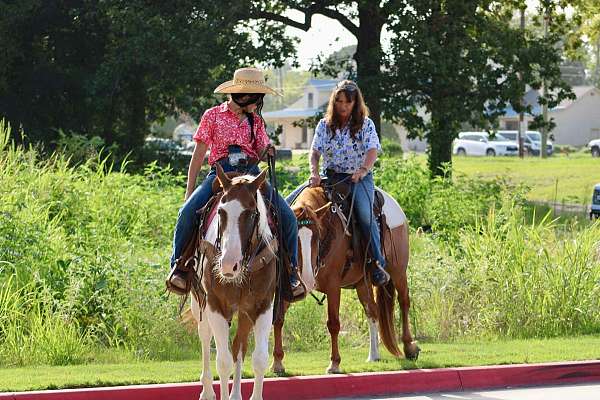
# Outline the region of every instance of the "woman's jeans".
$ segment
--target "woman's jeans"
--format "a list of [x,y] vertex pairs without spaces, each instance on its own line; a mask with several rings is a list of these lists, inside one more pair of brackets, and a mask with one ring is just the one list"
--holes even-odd
[[[373,256],[379,263],[383,269],[386,264],[381,249],[380,230],[377,220],[373,212],[374,186],[373,177],[370,171],[362,180],[352,185],[352,192],[354,196],[354,215],[357,219],[367,240],[370,238],[370,246]],[[286,199],[290,205],[309,184],[303,184],[293,191]],[[342,178],[348,174],[338,174]]]
[[[173,245],[173,250],[171,258],[171,267],[181,255],[186,245],[189,241],[198,222],[196,211],[200,209],[206,205],[212,195],[212,184],[216,177],[216,169],[213,167],[200,185],[180,208],[174,234]],[[276,196],[273,192],[272,186],[265,181],[266,193],[265,200],[268,203],[272,195],[279,208],[281,216],[281,221],[279,222],[282,226],[284,244],[289,254],[291,265],[297,266],[297,253],[298,241],[297,237],[298,233],[296,217],[291,209],[280,195]],[[226,173],[238,170],[227,163],[221,162],[220,163]],[[257,166],[253,166],[246,173],[256,176],[261,172]]]

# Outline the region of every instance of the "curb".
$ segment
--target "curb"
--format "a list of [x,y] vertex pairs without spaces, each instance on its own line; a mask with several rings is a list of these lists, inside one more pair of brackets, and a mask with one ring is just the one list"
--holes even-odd
[[[362,373],[339,375],[311,376],[303,376],[284,378],[266,378],[262,395],[267,399],[306,400],[354,396],[395,394],[424,392],[457,391],[472,389],[487,389],[503,387],[570,384],[588,382],[600,382],[600,361],[585,361],[581,362],[530,364],[496,366],[429,369],[372,373]],[[200,383],[182,383],[94,388],[5,393],[0,394],[0,400],[133,400],[137,399],[154,400],[180,399],[185,400],[196,400],[199,396],[202,388]],[[251,394],[253,383],[252,379],[243,379],[242,384],[242,394],[245,399]],[[217,381],[212,385],[219,396],[219,385]]]

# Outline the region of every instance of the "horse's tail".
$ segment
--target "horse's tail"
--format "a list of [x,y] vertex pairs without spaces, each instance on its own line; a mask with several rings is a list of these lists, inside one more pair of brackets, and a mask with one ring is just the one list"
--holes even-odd
[[394,302],[396,295],[396,290],[392,280],[391,280],[384,286],[376,288],[376,292],[379,320],[379,332],[383,343],[387,350],[393,355],[400,358],[403,354],[399,348],[394,321]]

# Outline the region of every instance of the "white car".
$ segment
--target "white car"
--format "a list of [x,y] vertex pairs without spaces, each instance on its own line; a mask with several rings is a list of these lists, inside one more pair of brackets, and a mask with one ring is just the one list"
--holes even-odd
[[458,138],[453,141],[453,154],[460,155],[486,156],[507,155],[514,155],[518,154],[518,148],[517,144],[505,138],[500,134],[496,134],[494,138],[490,139],[487,132],[460,132]]
[[600,139],[596,139],[591,141],[590,141],[587,146],[588,147],[590,148],[591,153],[593,157],[600,157]]
[[[539,156],[541,149],[541,133],[537,131],[526,131],[523,138],[523,142],[524,150],[528,153],[535,156]],[[501,135],[507,139],[516,143],[517,139],[518,131],[514,130],[502,130],[497,133]],[[553,154],[553,144],[551,140],[547,140],[547,155],[550,156]]]

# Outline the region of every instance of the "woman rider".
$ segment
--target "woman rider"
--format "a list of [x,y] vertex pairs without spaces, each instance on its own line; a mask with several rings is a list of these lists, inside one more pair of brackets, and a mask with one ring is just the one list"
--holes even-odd
[[[171,285],[176,286],[175,290],[171,289],[174,293],[185,292],[186,285],[185,274],[179,268],[178,261],[197,224],[196,211],[204,206],[213,194],[212,184],[216,176],[215,164],[219,163],[226,172],[236,171],[257,176],[260,171],[257,165],[259,157],[266,150],[274,156],[274,147],[270,144],[260,112],[262,108],[264,94],[279,94],[266,85],[263,72],[255,68],[243,68],[235,71],[233,80],[225,82],[217,87],[214,92],[229,94],[229,100],[206,111],[193,138],[196,143],[194,151],[189,165],[185,201],[179,212],[174,234],[170,273],[168,279]],[[285,246],[289,254],[291,269],[290,282],[294,299],[303,298],[305,290],[298,277],[297,270],[297,223],[294,214],[283,198],[273,194],[273,201],[277,203],[280,210]],[[212,168],[201,184],[195,188],[196,178],[208,150],[210,150],[208,162]],[[272,194],[273,188],[267,184],[267,202]],[[253,120],[253,130],[249,125]]]
[[[311,147],[310,168],[311,174],[308,184],[312,187],[320,186],[321,180],[319,161],[323,155],[323,172],[337,180],[347,178],[351,179],[354,199],[354,214],[370,244],[371,253],[375,259],[376,267],[372,269],[372,281],[374,285],[379,286],[386,284],[390,276],[385,270],[386,263],[381,250],[380,231],[372,210],[374,195],[374,186],[372,170],[381,147],[373,121],[368,116],[369,112],[359,88],[353,81],[345,80],[338,83],[331,94],[325,116],[317,125]],[[292,202],[306,185],[295,190],[286,200]]]

